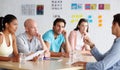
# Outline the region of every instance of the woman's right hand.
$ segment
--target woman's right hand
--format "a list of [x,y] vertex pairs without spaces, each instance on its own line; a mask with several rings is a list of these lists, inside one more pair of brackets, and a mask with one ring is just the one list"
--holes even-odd
[[11,57],[11,59],[9,59],[13,62],[19,62],[20,61],[19,56],[19,55],[16,56]]

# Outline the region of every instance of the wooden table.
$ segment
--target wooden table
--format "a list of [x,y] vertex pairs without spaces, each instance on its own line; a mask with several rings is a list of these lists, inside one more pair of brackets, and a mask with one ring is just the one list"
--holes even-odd
[[[56,70],[63,69],[61,70],[65,69],[66,70],[66,68],[70,68],[74,66],[71,65],[66,63],[70,60],[67,58],[60,57],[58,61],[57,59],[59,58],[53,58],[57,60],[42,60],[35,62],[30,61],[26,61],[26,63],[25,64],[21,64],[17,62],[9,62],[11,61],[8,62],[4,61],[0,61],[0,68],[4,68],[16,70],[26,70],[24,69],[31,70]],[[84,61],[89,62],[95,62],[95,61],[94,57],[90,56],[83,56]],[[78,67],[80,69],[83,67]]]

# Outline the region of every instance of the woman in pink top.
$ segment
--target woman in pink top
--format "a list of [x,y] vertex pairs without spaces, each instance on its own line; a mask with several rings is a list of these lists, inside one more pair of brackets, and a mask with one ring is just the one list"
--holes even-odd
[[85,51],[89,51],[90,49],[90,47],[83,42],[83,38],[86,36],[88,36],[88,27],[89,29],[88,23],[86,19],[82,18],[83,19],[80,19],[76,27],[73,31],[71,31],[69,36],[69,40],[71,47],[72,50],[76,50]]
[[16,40],[15,33],[17,29],[18,23],[17,18],[13,15],[9,14],[4,17],[0,17],[0,61],[13,61],[18,62],[19,61],[19,57],[18,52],[16,45]]

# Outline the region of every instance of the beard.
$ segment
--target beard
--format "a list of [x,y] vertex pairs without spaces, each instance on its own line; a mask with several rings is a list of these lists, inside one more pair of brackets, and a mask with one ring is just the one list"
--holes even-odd
[[59,35],[63,33],[60,31],[54,31],[54,34],[57,35]]

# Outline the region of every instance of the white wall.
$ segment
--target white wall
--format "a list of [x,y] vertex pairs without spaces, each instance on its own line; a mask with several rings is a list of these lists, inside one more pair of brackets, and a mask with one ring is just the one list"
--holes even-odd
[[[74,14],[83,14],[85,18],[86,17],[89,15],[92,15],[94,21],[92,22],[94,23],[89,24],[89,28],[90,28],[89,32],[93,41],[95,42],[98,49],[103,53],[107,51],[111,46],[114,39],[114,37],[115,36],[111,35],[111,27],[113,16],[114,14],[119,13],[120,13],[120,4],[119,6],[120,0],[62,0],[63,2],[63,9],[59,11],[57,10],[58,11],[51,10],[51,1],[53,0],[0,0],[0,16],[3,16],[9,13],[13,14],[18,18],[19,26],[18,24],[18,29],[16,34],[18,34],[24,32],[24,28],[23,25],[24,21],[28,18],[32,18],[35,19],[38,24],[39,32],[42,34],[48,30],[52,28],[52,25],[55,18],[53,18],[53,15],[59,15],[67,21],[67,24],[66,29],[68,32],[68,33],[75,28],[75,27],[77,23],[72,24],[70,21],[71,19],[71,15]],[[93,4],[93,3],[97,4],[104,3],[102,4],[106,3],[109,3],[111,5],[111,9],[109,10],[82,10],[74,11],[76,10],[71,10],[71,3],[74,3],[72,2],[78,3],[76,2],[84,4],[87,3]],[[40,4],[44,5],[44,15],[38,15],[28,16],[30,15],[26,16],[21,14],[21,6],[25,4],[29,4],[42,5]],[[102,20],[103,18],[103,25],[102,27],[98,27],[98,23],[97,25],[98,19],[97,21],[98,15],[102,15],[103,16]]]

